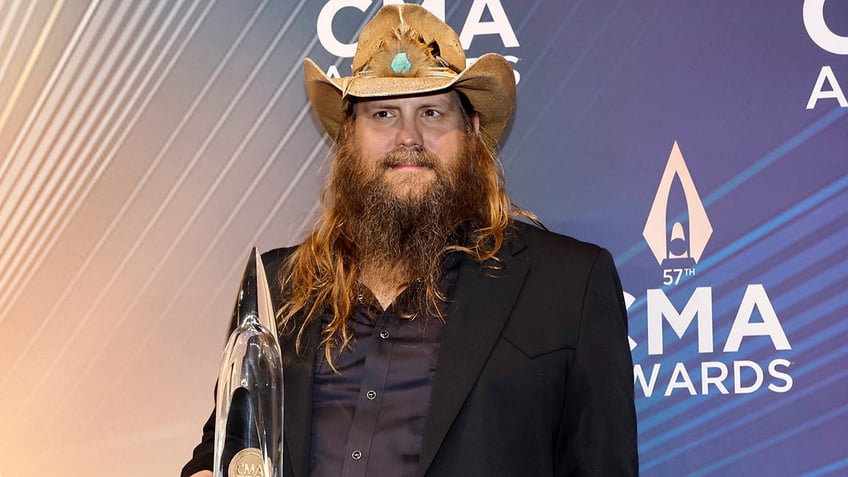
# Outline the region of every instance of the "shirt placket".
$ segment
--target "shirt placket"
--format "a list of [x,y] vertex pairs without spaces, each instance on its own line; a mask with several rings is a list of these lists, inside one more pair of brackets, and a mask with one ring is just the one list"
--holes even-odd
[[366,355],[362,377],[362,383],[356,408],[348,435],[346,454],[342,475],[346,477],[362,477],[366,475],[373,440],[386,387],[389,366],[391,359],[394,342],[393,337],[398,330],[397,319],[390,310],[380,315],[375,324],[372,343]]

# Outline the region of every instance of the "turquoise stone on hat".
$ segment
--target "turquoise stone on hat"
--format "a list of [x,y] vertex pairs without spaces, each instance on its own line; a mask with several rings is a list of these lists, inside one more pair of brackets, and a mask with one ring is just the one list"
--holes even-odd
[[409,60],[406,53],[402,52],[395,55],[391,63],[391,67],[394,72],[400,74],[405,74],[411,69],[412,65]]

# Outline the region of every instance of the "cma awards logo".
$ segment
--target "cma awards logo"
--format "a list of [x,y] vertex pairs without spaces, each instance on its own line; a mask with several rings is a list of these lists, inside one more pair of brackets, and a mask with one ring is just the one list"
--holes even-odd
[[[795,384],[789,372],[791,360],[774,356],[769,359],[750,360],[737,358],[750,347],[771,347],[776,353],[791,350],[791,346],[764,285],[751,283],[745,287],[727,336],[715,334],[715,321],[730,321],[730,317],[714,316],[713,287],[706,284],[695,286],[682,306],[680,300],[691,287],[677,288],[696,275],[695,266],[702,258],[713,231],[708,215],[686,164],[679,145],[674,142],[642,234],[663,271],[663,288],[647,289],[645,299],[647,335],[643,344],[630,338],[631,351],[644,344],[648,355],[634,364],[635,390],[646,398],[660,393],[664,396],[678,395],[745,394],[766,390],[776,393],[787,393]],[[663,359],[667,342],[675,337],[682,342],[682,346],[697,346],[698,361],[690,360],[673,363]],[[668,224],[669,203],[681,195],[672,193],[676,183],[682,189],[688,220],[681,217]],[[625,292],[625,302],[628,308],[637,301],[635,296]],[[725,343],[718,350],[716,341],[722,339]],[[674,301],[666,294],[675,290]],[[643,349],[634,358],[642,356]]]
[[[828,25],[825,18],[825,0],[805,0],[803,7],[803,20],[805,28],[811,40],[822,49],[834,55],[848,55],[848,36],[841,36],[834,32]],[[840,107],[848,109],[848,102],[835,73],[830,65],[825,65],[821,68],[806,105],[806,110],[814,109],[820,100],[830,100],[835,99]],[[848,69],[843,71],[848,74]],[[825,104],[832,104],[829,101]]]
[[[699,261],[713,230],[677,142],[675,141],[642,234],[661,267],[667,260],[682,260],[691,259],[695,264]],[[680,221],[675,221],[669,232],[667,224],[668,203],[676,177],[683,189],[688,215],[688,231]],[[677,284],[683,274],[695,275],[695,268],[679,268],[670,273],[678,273],[673,282]],[[669,281],[669,272],[664,272],[665,281]],[[663,283],[668,285],[673,283]]]
[[[498,36],[504,48],[515,48],[520,46],[514,30],[500,0],[473,0],[462,27],[458,30],[460,42],[464,50],[469,49],[475,37],[486,35]],[[345,9],[353,9],[364,14],[374,2],[384,5],[407,3],[400,0],[384,0],[380,3],[369,0],[328,0],[320,10],[316,24],[317,37],[324,49],[331,54],[343,58],[350,58],[354,56],[357,44],[344,42],[337,37],[333,29],[333,24],[338,14]],[[445,0],[424,0],[420,5],[442,20],[446,18]],[[331,79],[349,75],[350,71],[340,73],[335,65],[330,65],[325,72]],[[514,64],[520,59],[513,55],[503,55],[507,61]],[[519,71],[513,70],[517,85],[520,80]],[[466,61],[469,66],[475,62],[477,58],[467,58]],[[363,23],[368,19],[362,17]]]

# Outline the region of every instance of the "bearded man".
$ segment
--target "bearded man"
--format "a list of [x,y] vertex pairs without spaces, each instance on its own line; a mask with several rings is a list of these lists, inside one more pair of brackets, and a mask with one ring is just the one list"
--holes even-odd
[[[313,233],[299,246],[265,253],[266,274],[273,279],[285,381],[284,457],[286,476],[486,476],[638,475],[632,368],[621,286],[610,254],[599,247],[542,230],[516,218],[539,222],[529,213],[510,205],[494,151],[514,111],[515,85],[511,68],[502,56],[488,53],[468,68],[456,32],[418,5],[385,5],[361,32],[351,78],[330,79],[308,58],[304,65],[307,93],[315,113],[338,147],[323,198],[323,213]],[[211,475],[214,414],[182,475]]]

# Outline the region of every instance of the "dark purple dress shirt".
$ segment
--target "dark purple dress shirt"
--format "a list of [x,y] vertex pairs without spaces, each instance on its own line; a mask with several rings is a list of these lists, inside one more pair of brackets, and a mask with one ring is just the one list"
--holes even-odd
[[[384,311],[368,289],[363,290],[351,320],[354,336],[351,349],[343,351],[334,361],[341,374],[335,374],[319,351],[314,372],[310,477],[411,476],[417,468],[436,365],[442,319],[421,314],[413,319],[398,316],[419,289],[420,283],[414,283]],[[451,297],[456,280],[459,253],[450,253],[443,264],[443,276],[439,285],[444,296]],[[333,318],[326,314],[321,320],[326,324]]]

